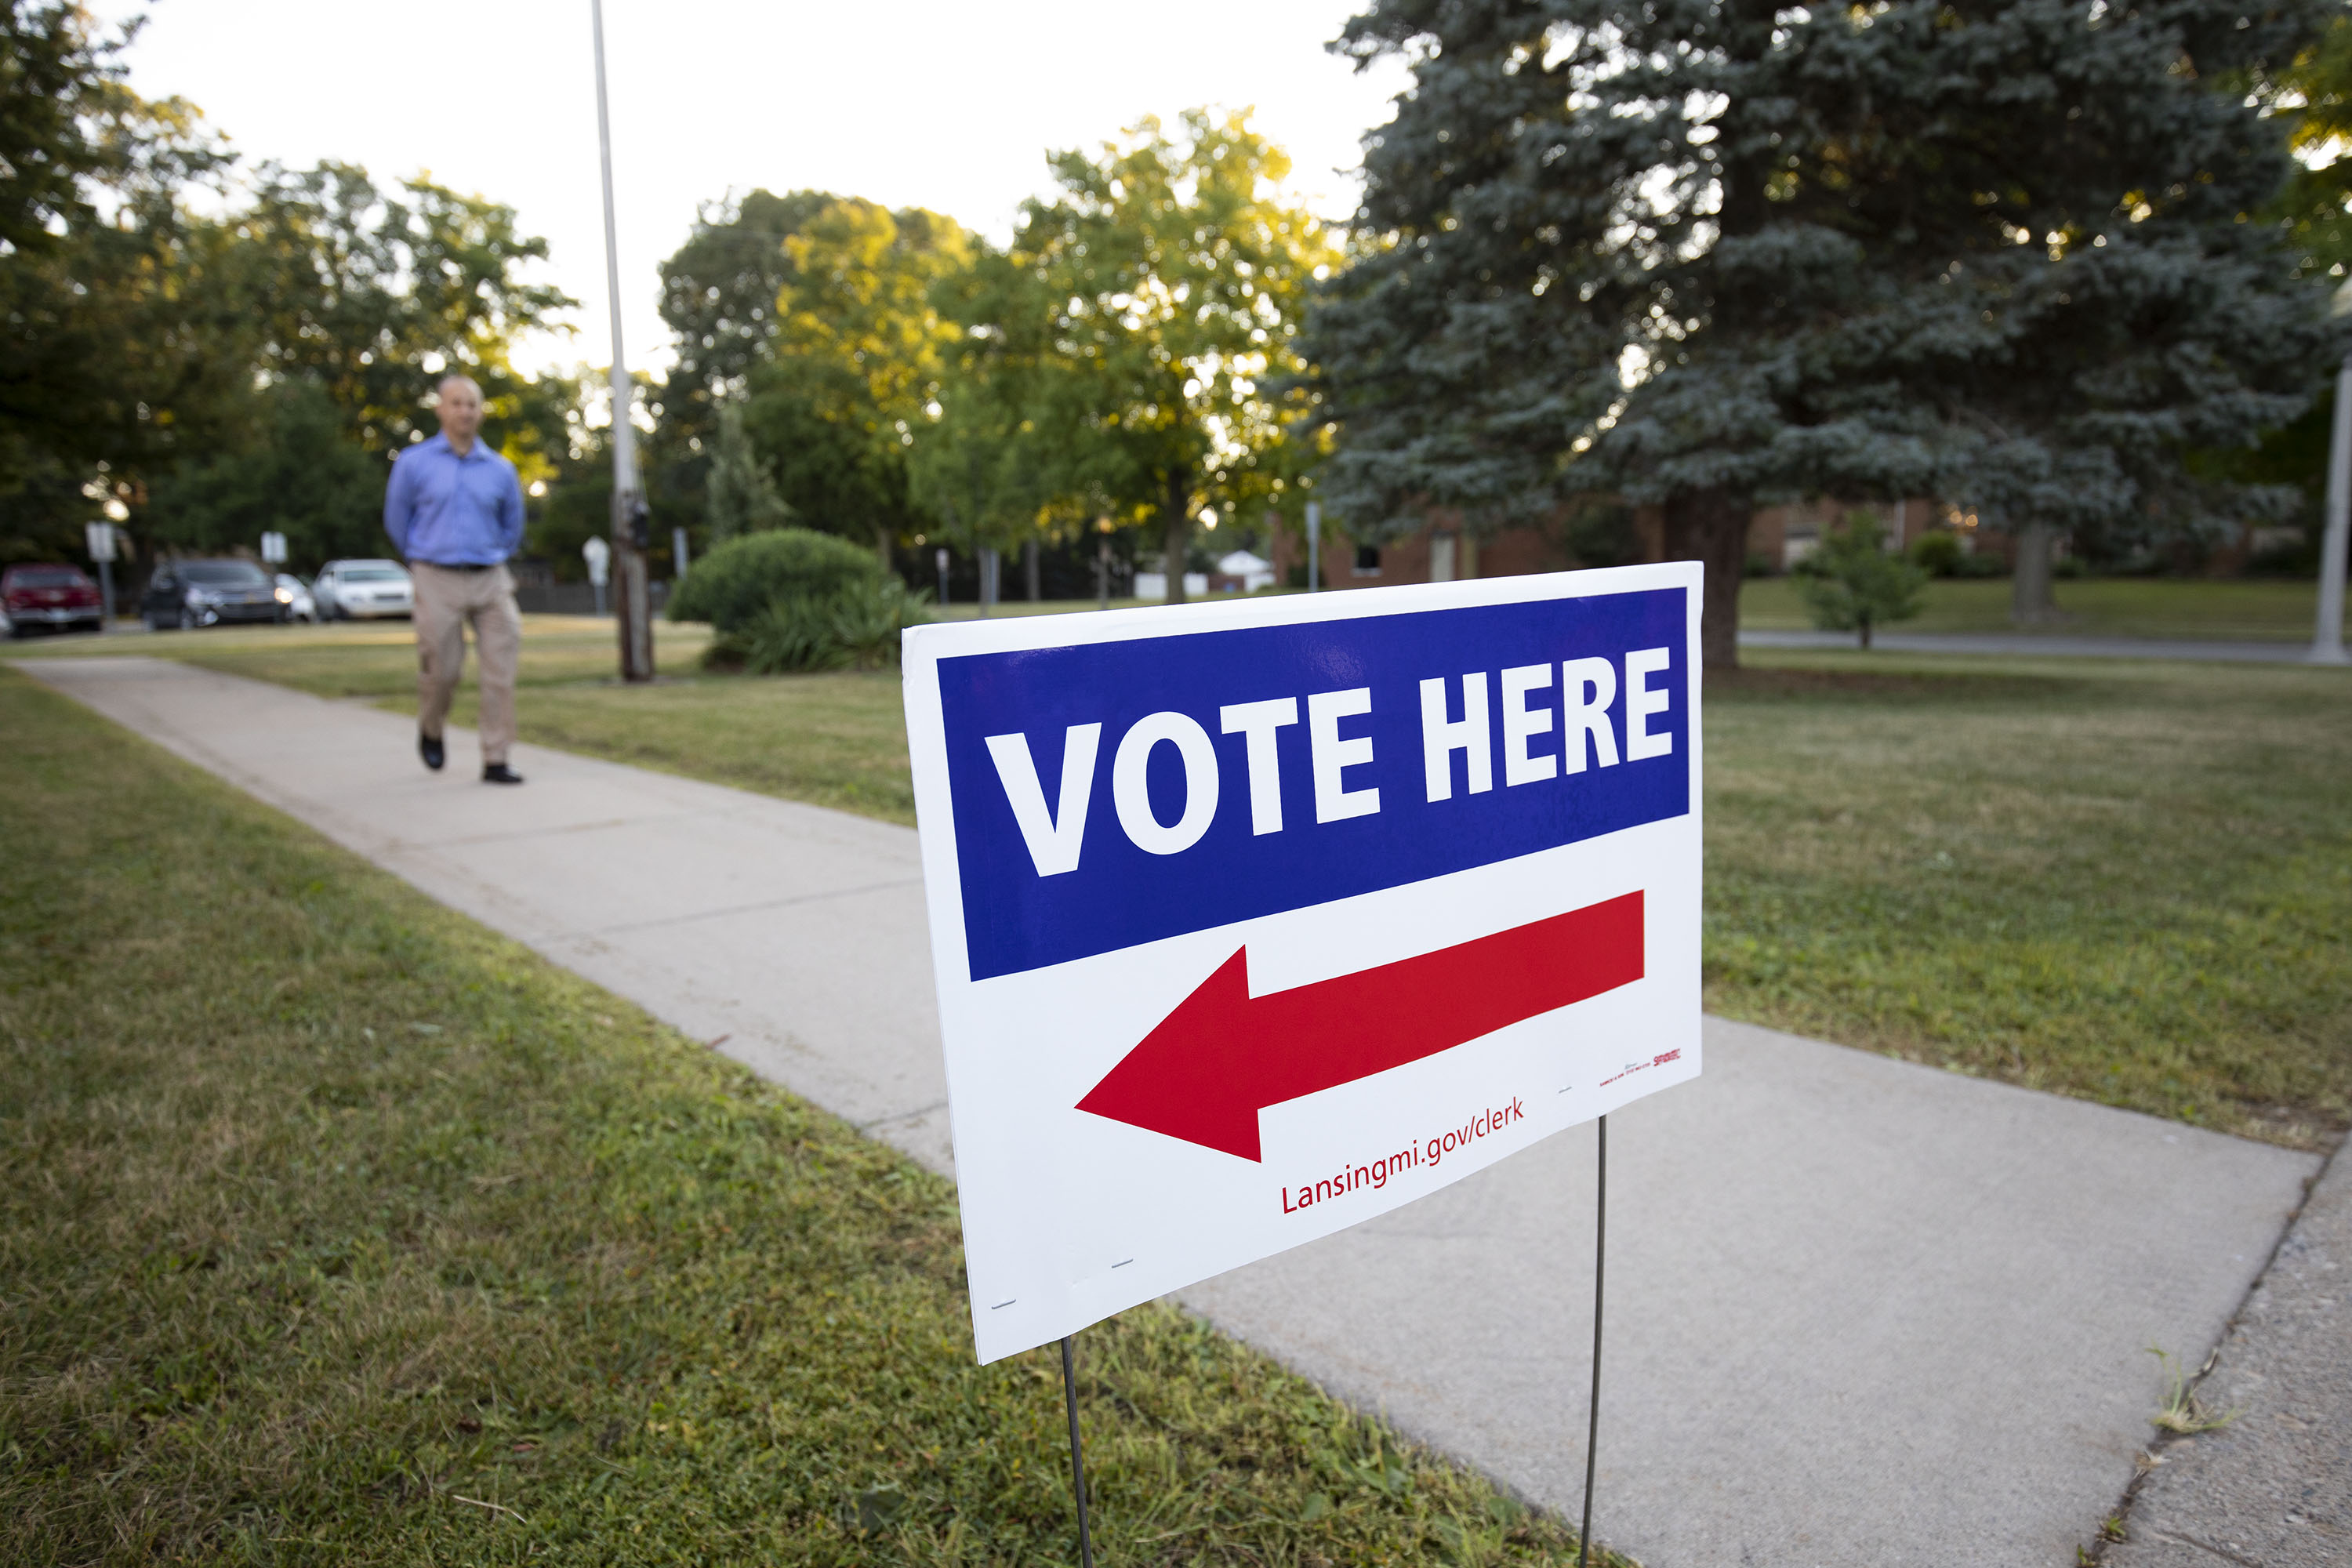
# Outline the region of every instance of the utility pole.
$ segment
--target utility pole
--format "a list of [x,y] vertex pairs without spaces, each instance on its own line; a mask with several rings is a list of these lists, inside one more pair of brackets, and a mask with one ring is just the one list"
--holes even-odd
[[2352,535],[2352,353],[2347,353],[2339,371],[2336,392],[2330,460],[2325,500],[2325,532],[2320,569],[2319,592],[2314,642],[2307,658],[2310,663],[2340,666],[2352,662],[2344,644],[2344,623],[2348,535]]
[[633,683],[652,680],[655,671],[646,551],[649,547],[649,510],[642,491],[634,438],[633,390],[624,350],[601,0],[591,0],[612,340],[610,379],[614,478],[611,525],[613,555],[617,577],[615,598],[621,679]]

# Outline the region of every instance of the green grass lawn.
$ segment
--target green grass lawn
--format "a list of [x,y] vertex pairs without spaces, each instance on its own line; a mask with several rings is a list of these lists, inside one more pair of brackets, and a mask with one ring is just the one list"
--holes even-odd
[[[0,908],[0,1561],[11,1563],[1057,1563],[1075,1558],[1058,1370],[1046,1352],[973,1367],[950,1184],[159,751],[0,669],[0,725],[11,741],[0,853],[20,871]],[[1081,1381],[1100,1554],[1107,1564],[1572,1562],[1563,1533],[1194,1321],[1150,1307],[1085,1334]]]
[[[46,637],[0,645],[6,658],[134,656],[167,658],[287,685],[329,698],[415,697],[417,666],[413,626],[404,621],[244,627],[105,637]],[[524,637],[518,680],[524,687],[615,679],[617,658],[614,622],[592,616],[523,616]],[[709,635],[708,626],[655,622],[657,671],[694,674]],[[469,649],[467,681],[470,685],[474,668]]]
[[[2317,584],[2300,581],[2135,578],[2061,579],[2053,595],[2064,618],[2053,626],[2031,629],[2054,637],[2075,635],[2252,641],[2307,642],[2313,634]],[[2011,584],[2005,579],[1940,579],[1928,583],[1918,616],[1884,628],[1890,631],[2018,633],[2010,617]],[[1741,624],[1750,629],[1793,630],[1812,626],[1791,578],[1752,579],[1742,586]]]
[[1924,1061],[2311,1149],[2329,1148],[2352,1118],[2352,679],[2303,668],[2074,661],[1902,660],[1837,654],[1790,657],[1709,687],[1706,724],[1706,984],[1709,1006],[1723,1013]]
[[[1710,689],[1707,742],[1707,1005],[1717,1012],[1928,1062],[2307,1148],[2323,1148],[2352,1118],[2352,680],[2295,667],[1891,658],[1790,653]],[[571,685],[532,691],[520,708],[527,740],[911,823],[912,803],[897,676],[878,673],[776,679],[716,678],[653,688]]]
[[[1716,1011],[1927,1062],[2306,1148],[2325,1148],[2352,1118],[2352,680],[2309,668],[2118,661],[1932,658],[1789,652],[1711,691],[1708,713],[1706,998]],[[896,673],[760,679],[690,675],[638,689],[611,683],[608,622],[534,628],[541,679],[520,702],[524,739],[907,823],[913,805]],[[338,694],[384,690],[390,706],[411,703],[406,678],[359,676],[379,644],[341,647],[321,631],[309,650],[260,633],[201,649],[204,662]],[[666,668],[691,669],[694,628],[664,627]],[[593,676],[560,679],[567,660],[592,661]]]

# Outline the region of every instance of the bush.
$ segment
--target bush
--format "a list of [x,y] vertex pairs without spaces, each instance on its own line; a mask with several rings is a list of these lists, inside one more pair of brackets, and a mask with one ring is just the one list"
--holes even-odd
[[928,619],[924,602],[867,552],[835,537],[796,528],[765,531],[728,542],[694,564],[668,606],[671,619],[710,621],[716,634],[704,657],[707,666],[765,674],[877,668],[896,661],[900,630]]
[[705,656],[707,664],[765,675],[884,667],[898,659],[900,631],[929,619],[925,601],[891,577],[824,593],[786,595],[774,601],[740,629],[717,635]]
[[878,591],[886,574],[873,553],[837,537],[803,529],[771,530],[729,541],[694,563],[668,605],[669,619],[679,621],[708,621],[719,635],[742,632],[778,601],[829,598],[855,586]]
[[1858,632],[1861,647],[1870,648],[1874,626],[1916,616],[1927,572],[1912,561],[1885,551],[1881,525],[1868,512],[1851,512],[1843,524],[1832,528],[1818,547],[1795,567],[1801,594],[1816,627]]
[[1915,563],[1933,577],[1949,578],[1960,575],[1968,557],[1958,536],[1950,531],[1937,530],[1922,535],[1909,546],[1909,554]]

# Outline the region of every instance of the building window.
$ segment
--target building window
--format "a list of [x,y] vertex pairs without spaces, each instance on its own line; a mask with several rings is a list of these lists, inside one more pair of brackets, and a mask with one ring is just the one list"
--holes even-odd
[[1352,574],[1358,576],[1377,576],[1381,574],[1381,552],[1378,547],[1368,545],[1360,545],[1356,549]]

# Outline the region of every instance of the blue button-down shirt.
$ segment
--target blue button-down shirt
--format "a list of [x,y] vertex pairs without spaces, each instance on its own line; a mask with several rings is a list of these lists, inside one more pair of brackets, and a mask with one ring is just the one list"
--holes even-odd
[[523,500],[515,466],[478,438],[463,457],[453,450],[445,436],[436,435],[404,451],[394,465],[384,507],[384,526],[396,550],[405,560],[451,565],[498,564],[520,549],[524,527]]

